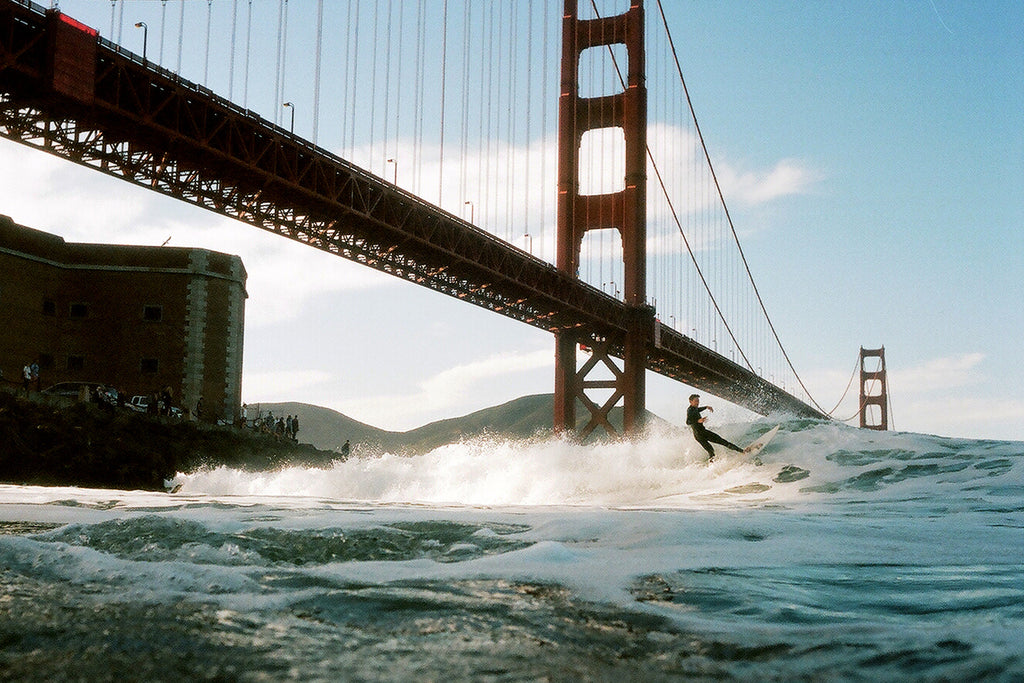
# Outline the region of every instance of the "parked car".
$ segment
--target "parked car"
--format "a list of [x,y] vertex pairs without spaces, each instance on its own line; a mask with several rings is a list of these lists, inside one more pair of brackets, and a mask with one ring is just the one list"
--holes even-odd
[[131,409],[135,411],[144,413],[148,411],[149,405],[149,396],[143,395],[137,395],[132,397],[127,405]]

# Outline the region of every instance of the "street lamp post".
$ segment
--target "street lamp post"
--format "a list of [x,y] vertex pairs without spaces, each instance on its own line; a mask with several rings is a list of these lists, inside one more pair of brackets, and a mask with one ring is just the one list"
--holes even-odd
[[398,166],[396,158],[390,158],[386,160],[386,163],[395,165],[394,166],[393,184],[397,186],[397,182]]
[[143,53],[143,62],[146,63],[147,61],[148,30],[147,23],[141,21],[134,24],[135,28],[142,28],[144,32]]
[[294,124],[295,112],[294,103],[290,102],[284,102],[282,106],[290,109],[291,118],[290,121],[290,132],[294,134]]
[[475,206],[473,202],[467,199],[463,204],[470,207],[470,223],[475,225]]

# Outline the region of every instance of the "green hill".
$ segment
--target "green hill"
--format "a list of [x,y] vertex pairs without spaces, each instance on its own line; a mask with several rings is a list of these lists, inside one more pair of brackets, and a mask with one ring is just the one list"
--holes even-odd
[[[487,408],[459,417],[437,421],[406,432],[387,431],[357,421],[331,409],[296,402],[266,403],[259,404],[258,408],[265,415],[269,410],[276,416],[298,415],[300,422],[299,440],[326,450],[338,450],[347,439],[351,442],[353,452],[379,449],[392,452],[423,453],[443,445],[488,434],[516,438],[526,438],[541,434],[550,434],[552,430],[553,394],[542,394],[522,397],[497,406]],[[621,424],[621,409],[614,409],[611,416],[612,424]],[[648,421],[661,422],[659,418],[648,412]],[[256,404],[250,404],[250,418],[254,416]]]

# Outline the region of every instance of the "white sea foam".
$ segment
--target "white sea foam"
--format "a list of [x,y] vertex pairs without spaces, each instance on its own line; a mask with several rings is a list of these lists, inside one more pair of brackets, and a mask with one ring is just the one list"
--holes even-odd
[[[291,468],[269,473],[221,469],[178,475],[183,488],[176,494],[0,485],[0,520],[37,526],[35,533],[0,534],[0,565],[8,575],[80,591],[90,600],[173,605],[186,598],[221,609],[224,623],[210,628],[244,629],[248,619],[275,624],[291,611],[322,610],[329,615],[342,595],[353,601],[368,586],[382,599],[423,592],[428,606],[438,599],[457,612],[477,598],[439,589],[469,581],[519,582],[562,585],[579,598],[666,618],[684,630],[747,648],[752,643],[798,643],[805,656],[773,660],[790,673],[828,670],[815,653],[830,652],[853,671],[862,661],[849,653],[845,634],[854,631],[868,652],[907,651],[945,667],[947,645],[969,653],[967,672],[990,666],[987,652],[1024,652],[1020,531],[1024,526],[1024,444],[946,439],[914,434],[864,432],[835,424],[788,421],[757,464],[724,450],[710,467],[689,434],[659,432],[641,440],[586,446],[560,441],[478,440],[442,447],[422,456],[357,457],[323,470]],[[744,444],[772,426],[767,422],[717,426],[725,437]],[[995,671],[1016,672],[1013,658],[996,662]]]
[[[773,467],[760,468],[720,448],[719,460],[708,468],[703,451],[690,439],[677,433],[655,433],[643,439],[586,445],[556,439],[513,441],[483,438],[440,447],[425,455],[412,457],[385,453],[375,457],[353,458],[323,470],[287,468],[274,472],[251,473],[224,468],[178,476],[183,492],[216,495],[258,495],[309,496],[391,503],[410,502],[440,504],[488,505],[641,505],[667,495],[713,492],[774,476]],[[737,434],[751,432],[752,424],[732,427]]]

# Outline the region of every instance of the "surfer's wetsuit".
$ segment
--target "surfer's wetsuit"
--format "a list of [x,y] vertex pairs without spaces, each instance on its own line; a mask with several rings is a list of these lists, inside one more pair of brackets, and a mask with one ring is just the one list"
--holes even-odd
[[705,428],[703,424],[699,421],[701,417],[700,412],[709,407],[704,405],[700,407],[692,405],[688,407],[686,424],[691,427],[694,436],[697,441],[707,452],[709,456],[709,462],[714,459],[715,454],[711,443],[718,443],[738,452],[742,452],[741,448],[723,438],[717,434]]

